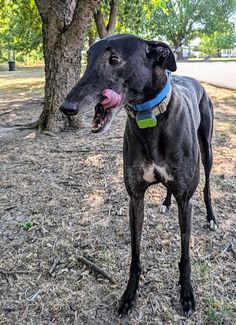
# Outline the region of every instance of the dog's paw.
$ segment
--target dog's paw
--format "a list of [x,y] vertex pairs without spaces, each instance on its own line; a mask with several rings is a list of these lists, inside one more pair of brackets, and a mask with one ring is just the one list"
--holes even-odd
[[183,313],[185,317],[190,317],[195,310],[195,300],[192,288],[190,288],[190,290],[183,292],[182,291],[181,297],[181,301]]
[[118,306],[117,311],[119,318],[121,318],[128,315],[128,312],[132,310],[133,306],[135,305],[136,299],[136,295],[131,298],[124,295],[121,299]]
[[169,207],[165,205],[161,205],[160,208],[160,212],[164,214],[166,214],[170,212],[171,207],[169,205]]
[[215,231],[219,228],[218,227],[215,221],[214,220],[210,220],[209,225],[210,230]]

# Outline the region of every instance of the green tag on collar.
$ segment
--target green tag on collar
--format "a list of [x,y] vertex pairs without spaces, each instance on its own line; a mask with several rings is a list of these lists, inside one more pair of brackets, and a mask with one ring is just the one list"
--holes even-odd
[[156,116],[152,113],[154,112],[149,111],[146,111],[142,112],[137,112],[136,117],[136,122],[139,128],[142,129],[154,127],[157,125]]

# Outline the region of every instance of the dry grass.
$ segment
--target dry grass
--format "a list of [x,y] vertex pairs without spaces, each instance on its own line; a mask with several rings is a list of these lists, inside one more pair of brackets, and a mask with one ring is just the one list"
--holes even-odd
[[[166,194],[161,186],[148,189],[146,197],[144,227],[142,245],[142,261],[143,269],[137,306],[129,317],[120,322],[113,312],[117,300],[121,295],[127,279],[130,257],[130,238],[128,226],[128,199],[122,180],[122,138],[125,120],[125,112],[116,118],[113,129],[102,136],[93,136],[87,128],[76,132],[65,132],[54,138],[37,135],[33,132],[1,133],[1,199],[0,256],[1,260],[0,275],[0,324],[35,324],[40,325],[56,324],[216,324],[235,324],[235,253],[236,202],[235,197],[235,131],[236,116],[235,111],[236,93],[205,85],[215,104],[216,118],[214,137],[214,150],[215,162],[212,177],[212,193],[214,207],[220,227],[216,232],[211,232],[206,228],[205,211],[202,198],[203,179],[194,198],[195,209],[191,249],[193,280],[197,303],[197,310],[189,320],[180,315],[177,284],[180,241],[175,204],[170,215],[160,215],[158,208]],[[1,116],[1,126],[33,119],[40,114],[39,91],[42,95],[42,75],[35,76],[36,88],[32,86],[32,77],[29,72],[29,79],[24,75],[23,80],[10,78],[4,81],[0,78],[3,87],[0,93],[1,103],[1,113],[11,110],[13,105],[17,103],[13,111]],[[119,283],[117,287],[76,259],[81,254],[108,272]],[[23,87],[26,94],[20,95]]]

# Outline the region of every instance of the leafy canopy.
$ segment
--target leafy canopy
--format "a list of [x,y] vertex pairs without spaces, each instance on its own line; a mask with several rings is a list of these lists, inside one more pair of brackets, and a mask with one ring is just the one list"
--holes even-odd
[[2,58],[6,59],[6,54],[8,50],[13,50],[21,53],[22,56],[29,53],[33,50],[37,50],[41,51],[42,47],[41,26],[41,20],[36,7],[34,0],[0,0],[0,18],[1,22],[0,29],[0,45],[2,52]]
[[152,38],[160,38],[165,39],[176,46],[185,35],[188,42],[197,36],[201,36],[203,33],[207,34],[211,34],[216,31],[221,32],[223,28],[227,27],[230,17],[235,16],[236,4],[236,0],[149,0],[151,1],[140,0],[126,1],[124,0],[120,2],[119,23],[116,29],[120,32],[134,32],[142,36]]

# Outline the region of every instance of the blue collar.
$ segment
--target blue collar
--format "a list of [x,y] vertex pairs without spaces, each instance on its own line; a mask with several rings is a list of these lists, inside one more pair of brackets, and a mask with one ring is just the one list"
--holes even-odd
[[169,91],[170,91],[171,87],[170,79],[171,73],[170,71],[166,70],[167,78],[167,80],[164,86],[160,92],[156,95],[156,97],[146,102],[139,104],[134,104],[133,106],[135,110],[140,112],[143,111],[150,110],[154,107],[158,105],[166,98]]

